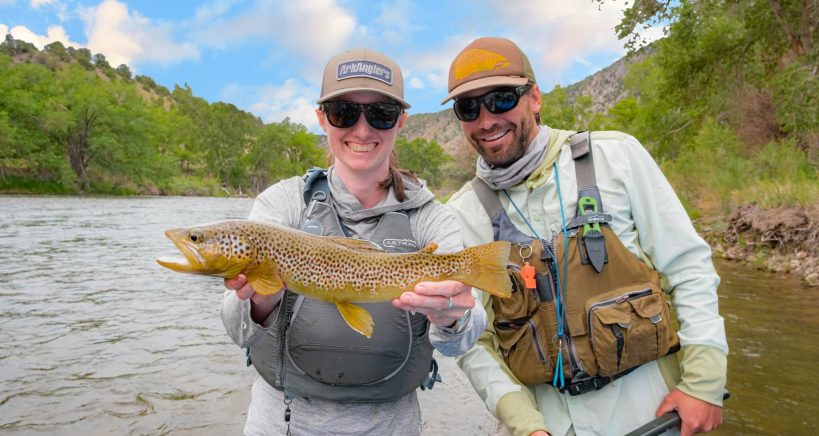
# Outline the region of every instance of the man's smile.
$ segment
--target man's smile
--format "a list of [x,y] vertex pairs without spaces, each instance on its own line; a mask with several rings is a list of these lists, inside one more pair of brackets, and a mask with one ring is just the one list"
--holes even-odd
[[507,135],[512,130],[510,129],[505,129],[493,134],[481,138],[481,141],[486,142],[491,142],[496,141]]

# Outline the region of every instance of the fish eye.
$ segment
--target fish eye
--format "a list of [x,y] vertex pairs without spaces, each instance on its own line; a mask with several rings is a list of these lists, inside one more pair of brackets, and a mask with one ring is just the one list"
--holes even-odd
[[204,241],[204,237],[201,231],[192,231],[189,236],[189,239],[193,242],[198,243]]

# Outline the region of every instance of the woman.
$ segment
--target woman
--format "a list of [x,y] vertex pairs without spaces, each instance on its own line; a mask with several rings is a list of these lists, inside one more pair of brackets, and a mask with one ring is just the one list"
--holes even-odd
[[[222,318],[229,335],[239,346],[248,348],[248,357],[261,375],[254,382],[245,430],[245,434],[420,434],[421,422],[416,390],[423,384],[430,387],[436,375],[429,370],[437,367],[431,357],[433,346],[446,356],[464,353],[474,344],[486,324],[485,310],[475,303],[470,287],[456,281],[421,283],[391,302],[366,304],[375,321],[375,331],[369,340],[348,328],[333,305],[299,296],[288,291],[265,296],[256,294],[243,275],[224,282],[228,290],[223,301]],[[317,118],[326,134],[333,163],[327,172],[316,171],[274,184],[256,199],[249,219],[291,227],[326,236],[344,236],[369,240],[389,252],[413,252],[433,241],[440,245],[439,252],[458,251],[463,246],[453,217],[433,199],[432,193],[411,172],[397,168],[394,149],[397,133],[406,121],[408,104],[403,100],[403,78],[398,65],[386,56],[370,50],[360,49],[342,53],[330,59],[325,70]]]

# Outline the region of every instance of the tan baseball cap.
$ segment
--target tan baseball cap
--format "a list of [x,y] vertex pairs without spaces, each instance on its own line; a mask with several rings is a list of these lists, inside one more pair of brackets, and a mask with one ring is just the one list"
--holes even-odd
[[396,100],[406,109],[411,107],[403,98],[403,77],[399,66],[394,61],[383,54],[373,50],[361,48],[347,51],[334,56],[327,64],[324,73],[322,84],[321,95],[317,103],[322,103],[344,94],[359,91],[373,91],[387,96]]
[[504,86],[520,86],[530,83],[536,83],[534,73],[527,57],[513,41],[504,38],[484,37],[475,40],[462,50],[451,64],[449,72],[448,88],[449,94],[441,103],[442,104],[463,94],[477,89]]

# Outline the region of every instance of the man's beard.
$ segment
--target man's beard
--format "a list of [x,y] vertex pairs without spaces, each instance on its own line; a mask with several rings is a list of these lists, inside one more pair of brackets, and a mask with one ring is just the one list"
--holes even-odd
[[520,126],[513,126],[510,132],[516,134],[516,140],[507,148],[491,155],[486,152],[477,139],[473,137],[469,138],[473,146],[477,151],[490,166],[496,168],[505,168],[511,165],[524,155],[528,146],[529,140],[525,133],[531,131],[532,127],[530,117],[523,117]]

